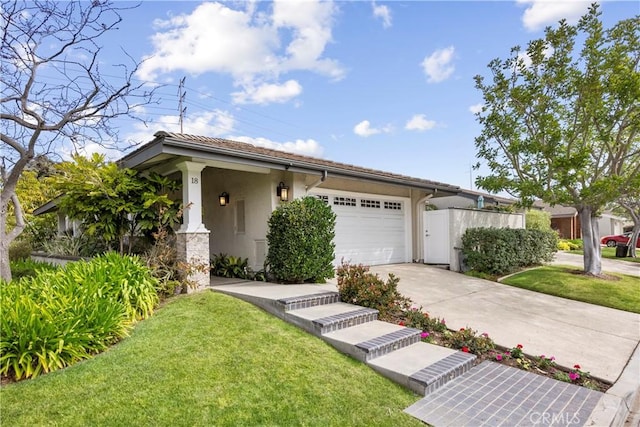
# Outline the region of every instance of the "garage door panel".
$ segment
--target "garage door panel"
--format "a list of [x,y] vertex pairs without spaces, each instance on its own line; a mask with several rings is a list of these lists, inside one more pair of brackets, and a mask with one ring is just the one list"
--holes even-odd
[[406,229],[406,206],[409,201],[387,200],[380,196],[365,194],[355,194],[347,197],[327,194],[323,199],[327,201],[336,215],[335,240],[336,266],[343,259],[355,264],[361,263],[371,265],[406,262],[407,253],[406,249],[408,244]]

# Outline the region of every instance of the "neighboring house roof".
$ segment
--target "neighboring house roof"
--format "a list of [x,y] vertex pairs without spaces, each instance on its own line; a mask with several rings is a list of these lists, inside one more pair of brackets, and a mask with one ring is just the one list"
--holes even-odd
[[174,156],[193,157],[215,160],[221,160],[254,165],[295,172],[310,173],[368,180],[391,184],[402,185],[420,189],[442,191],[456,195],[460,190],[459,186],[372,169],[261,147],[246,143],[226,139],[175,133],[160,131],[154,134],[155,139],[122,158],[120,162],[123,166],[138,169],[146,169],[170,160],[166,155]]
[[480,192],[472,190],[465,189],[461,189],[458,195],[469,199],[477,202],[478,196],[483,196],[485,204],[495,204],[496,202],[499,204],[510,205],[515,203],[518,201],[515,199],[507,198],[487,193]]
[[36,216],[56,211],[58,210],[58,206],[57,205],[59,201],[61,196],[58,196],[39,207],[33,211],[33,215],[37,215]]
[[[567,206],[558,205],[552,206],[543,202],[539,201],[535,203],[544,210],[550,213],[552,218],[565,218],[576,217],[578,213],[577,209],[573,207]],[[601,218],[604,217],[610,218],[622,221],[626,221],[627,219],[623,217],[618,216],[613,213],[609,211],[604,211],[600,216]]]

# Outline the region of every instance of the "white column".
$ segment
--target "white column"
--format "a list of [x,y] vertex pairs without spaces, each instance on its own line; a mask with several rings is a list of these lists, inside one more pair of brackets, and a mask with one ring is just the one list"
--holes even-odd
[[178,232],[206,232],[208,231],[202,222],[202,193],[201,184],[202,180],[201,173],[205,166],[204,164],[190,161],[184,161],[175,166],[182,172],[183,204],[185,208],[183,214],[183,223]]

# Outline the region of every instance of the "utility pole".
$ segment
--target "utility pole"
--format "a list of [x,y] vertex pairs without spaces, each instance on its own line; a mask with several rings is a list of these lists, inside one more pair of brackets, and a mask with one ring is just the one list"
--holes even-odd
[[180,80],[178,90],[178,95],[179,103],[178,107],[179,111],[179,117],[180,133],[183,133],[183,122],[187,107],[185,106],[183,109],[183,104],[186,97],[186,93],[184,90],[184,85],[186,76]]

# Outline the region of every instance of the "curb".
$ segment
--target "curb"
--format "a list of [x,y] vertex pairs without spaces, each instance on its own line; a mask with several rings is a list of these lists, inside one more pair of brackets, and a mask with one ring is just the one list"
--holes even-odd
[[631,412],[634,403],[640,395],[640,345],[638,345],[621,374],[615,383],[605,394],[598,403],[585,423],[584,426],[599,426],[620,427],[624,425]]

